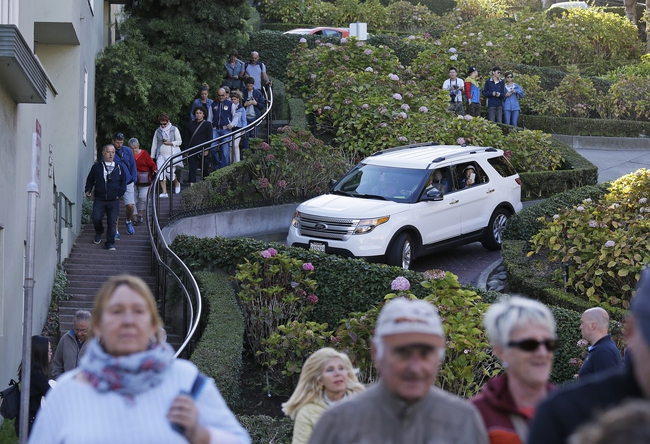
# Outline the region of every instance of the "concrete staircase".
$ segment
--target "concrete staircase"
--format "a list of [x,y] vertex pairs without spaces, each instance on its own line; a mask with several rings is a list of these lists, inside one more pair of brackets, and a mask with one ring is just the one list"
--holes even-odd
[[[134,227],[135,235],[127,234],[125,223],[125,209],[123,203],[120,203],[120,219],[118,230],[121,236],[121,240],[115,242],[116,251],[110,251],[106,249],[104,243],[106,239],[106,222],[104,218],[105,231],[99,245],[93,244],[94,228],[92,224],[84,224],[70,255],[64,262],[64,268],[67,274],[68,282],[66,294],[70,296],[69,300],[60,303],[59,308],[60,331],[62,335],[72,328],[74,313],[80,309],[92,310],[96,293],[108,278],[117,275],[126,273],[135,275],[140,277],[153,289],[155,285],[155,278],[152,271],[152,254],[147,225],[143,224]],[[168,214],[170,199],[174,200],[174,210],[181,207],[180,195],[172,195],[171,198],[161,199],[159,211],[163,214]],[[168,331],[168,341],[174,345],[181,343],[180,338]]]

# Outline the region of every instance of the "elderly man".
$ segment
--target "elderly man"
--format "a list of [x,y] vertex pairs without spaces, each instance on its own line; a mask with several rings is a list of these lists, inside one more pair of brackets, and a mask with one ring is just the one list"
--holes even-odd
[[609,372],[566,387],[552,395],[538,407],[530,431],[528,444],[554,443],[559,444],[568,442],[569,438],[579,427],[595,418],[597,414],[620,405],[625,401],[631,399],[650,399],[650,268],[646,268],[642,273],[637,288],[636,295],[631,304],[631,315],[626,324],[626,332],[628,345],[633,357],[631,366],[616,372]]
[[269,82],[264,63],[259,61],[259,53],[255,51],[251,52],[250,61],[244,65],[244,68],[240,74],[239,77],[243,79],[247,77],[252,77],[255,81],[254,85],[255,89],[261,90],[262,86],[266,86]]
[[88,330],[88,324],[91,316],[90,312],[83,310],[78,310],[75,314],[73,324],[73,329],[62,336],[58,344],[52,363],[52,377],[55,379],[65,372],[72,370],[78,366],[80,358],[82,357],[86,350]]
[[[229,128],[235,114],[232,101],[227,99],[228,95],[223,87],[218,90],[218,100],[214,101],[212,105],[212,112],[213,118],[212,122],[213,130],[213,139],[233,132]],[[211,151],[213,158],[215,169],[226,167],[229,165],[230,140],[220,142],[219,147],[213,147]]]
[[398,298],[387,303],[381,311],[377,323],[371,349],[372,357],[381,377],[380,381],[365,392],[325,412],[316,425],[310,440],[310,444],[379,443],[385,444],[412,443],[466,443],[479,444],[488,442],[487,434],[480,416],[475,407],[463,400],[432,386],[444,355],[445,341],[441,320],[432,305],[427,301]]
[[591,345],[579,373],[580,378],[606,370],[610,369],[623,367],[623,364],[620,352],[608,333],[609,323],[609,317],[606,311],[598,306],[587,310],[582,314],[580,328],[582,333],[582,337],[588,341]]

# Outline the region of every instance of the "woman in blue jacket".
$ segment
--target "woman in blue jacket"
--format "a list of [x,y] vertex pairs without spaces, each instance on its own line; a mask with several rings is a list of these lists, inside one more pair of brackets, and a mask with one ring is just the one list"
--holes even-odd
[[504,108],[503,106],[504,114],[504,124],[517,126],[518,122],[518,118],[520,111],[519,99],[524,97],[524,91],[519,85],[513,82],[513,74],[510,72],[506,73],[505,91]]

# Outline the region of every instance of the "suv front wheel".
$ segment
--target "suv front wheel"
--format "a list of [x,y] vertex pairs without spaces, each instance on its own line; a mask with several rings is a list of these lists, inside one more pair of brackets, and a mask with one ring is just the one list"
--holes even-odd
[[510,216],[510,212],[503,208],[498,208],[491,216],[489,224],[485,230],[484,238],[481,242],[484,247],[489,250],[501,250],[503,232]]
[[394,239],[390,246],[386,256],[386,264],[393,266],[398,266],[404,269],[409,269],[412,261],[413,253],[413,246],[411,237],[407,232],[402,232]]

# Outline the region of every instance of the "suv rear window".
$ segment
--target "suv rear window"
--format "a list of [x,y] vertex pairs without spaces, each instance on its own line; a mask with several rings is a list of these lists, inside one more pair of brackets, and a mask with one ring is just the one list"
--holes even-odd
[[508,160],[503,156],[498,156],[500,157],[495,157],[488,159],[488,161],[502,177],[508,177],[517,174],[516,170],[514,168]]

